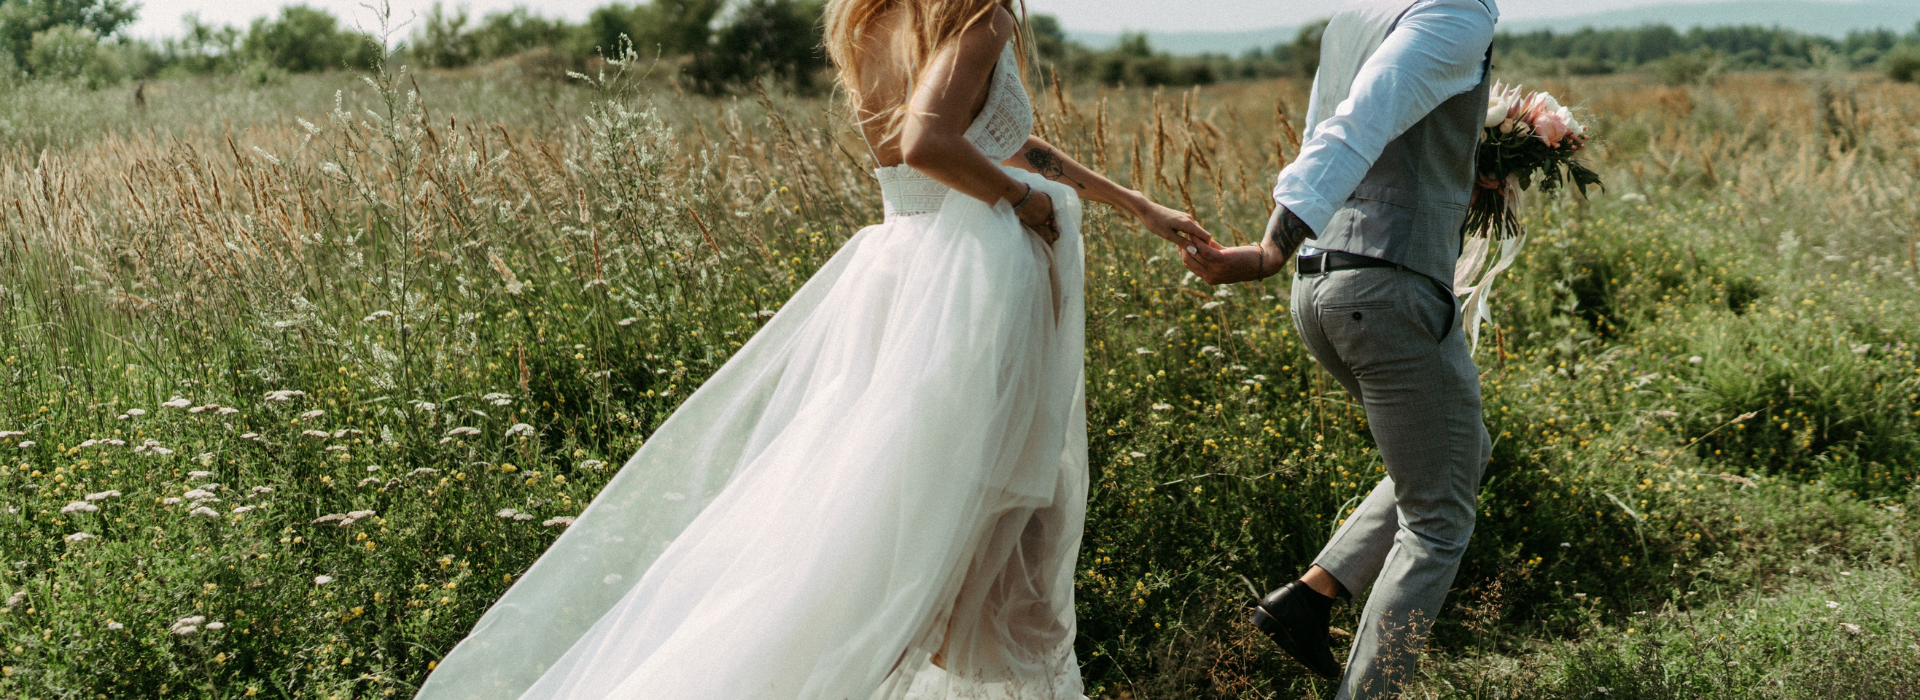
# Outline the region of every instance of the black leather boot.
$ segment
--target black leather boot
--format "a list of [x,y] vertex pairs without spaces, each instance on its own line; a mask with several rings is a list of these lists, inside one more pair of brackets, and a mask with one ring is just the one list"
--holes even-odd
[[1297,580],[1268,594],[1255,608],[1252,614],[1252,624],[1272,639],[1293,658],[1321,677],[1332,681],[1340,676],[1341,668],[1331,649],[1330,628],[1330,611],[1334,599],[1321,594],[1303,582]]

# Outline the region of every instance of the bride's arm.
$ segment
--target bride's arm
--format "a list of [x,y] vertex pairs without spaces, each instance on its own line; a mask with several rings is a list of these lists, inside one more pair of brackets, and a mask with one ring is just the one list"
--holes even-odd
[[901,130],[901,153],[906,165],[956,190],[991,205],[1003,200],[1011,204],[1022,203],[1015,212],[1026,225],[1053,230],[1053,202],[1048,195],[1035,189],[1028,197],[1028,186],[1005,172],[964,138],[976,106],[984,100],[992,73],[1005,45],[1013,36],[1017,26],[1010,12],[997,8],[988,19],[975,23],[932,57],[922,80],[908,100],[908,113]]
[[1178,245],[1188,245],[1196,242],[1219,248],[1208,233],[1188,214],[1155,203],[1139,192],[1121,186],[1083,166],[1038,136],[1030,136],[1023,148],[1002,164],[1037,173],[1051,180],[1073,185],[1081,198],[1114,206],[1136,217],[1154,234]]

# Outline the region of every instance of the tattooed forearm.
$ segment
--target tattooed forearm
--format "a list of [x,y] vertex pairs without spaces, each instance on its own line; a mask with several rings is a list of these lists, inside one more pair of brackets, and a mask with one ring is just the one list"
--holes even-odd
[[1058,156],[1049,149],[1041,148],[1035,148],[1027,151],[1024,156],[1027,161],[1034,169],[1038,173],[1050,180],[1065,180],[1084,190],[1085,185],[1066,175],[1064,163]]

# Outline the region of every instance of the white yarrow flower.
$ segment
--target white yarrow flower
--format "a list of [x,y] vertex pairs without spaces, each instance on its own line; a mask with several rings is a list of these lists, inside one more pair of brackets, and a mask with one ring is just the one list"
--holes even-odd
[[106,626],[107,629],[111,631],[116,631],[124,629],[124,624],[114,621],[109,621]]
[[72,501],[62,508],[60,512],[63,514],[71,514],[77,512],[96,512],[100,509],[91,503],[84,501]]
[[15,437],[20,437],[26,434],[22,431],[18,431],[6,430],[4,431],[0,431],[0,439],[3,439]]
[[542,525],[550,527],[555,526],[560,526],[565,527],[570,526],[575,522],[575,518],[570,516],[556,516],[543,522]]
[[214,477],[214,472],[203,470],[189,471],[187,475],[189,479],[199,480]]
[[110,498],[118,497],[122,495],[120,491],[116,490],[109,490],[100,492],[88,494],[83,498],[88,501],[101,501]]
[[505,508],[496,512],[496,517],[507,519],[511,519],[518,515],[517,511],[511,508]]
[[148,412],[143,409],[133,408],[126,411],[124,415],[135,417],[145,416]]
[[191,515],[213,518],[219,517],[218,513],[210,508],[203,506],[193,508],[190,512]]
[[326,412],[324,410],[314,409],[299,414],[299,418],[303,420],[312,420],[324,416]]
[[479,435],[482,432],[477,428],[465,426],[460,426],[447,431],[446,436],[451,437],[455,437]]
[[255,510],[258,506],[250,505],[243,506],[236,506],[231,511],[232,514],[243,514]]
[[534,433],[534,429],[531,425],[524,423],[516,423],[507,430],[505,434],[506,437],[525,436],[532,436]]
[[29,440],[27,441],[22,441],[17,444],[18,449],[26,449],[36,446],[37,442]]
[[313,580],[314,585],[327,585],[335,580],[333,577],[326,575],[318,575]]
[[186,408],[192,404],[191,400],[176,396],[167,401],[162,403],[161,406],[169,408]]
[[1169,410],[1173,407],[1169,404],[1161,403],[1157,403],[1150,406],[1150,409],[1154,411],[1164,411]]
[[267,392],[266,399],[272,401],[285,402],[297,397],[302,397],[306,395],[303,391],[295,390],[276,390]]
[[85,532],[77,532],[68,535],[63,538],[67,543],[78,543],[97,538],[93,535]]

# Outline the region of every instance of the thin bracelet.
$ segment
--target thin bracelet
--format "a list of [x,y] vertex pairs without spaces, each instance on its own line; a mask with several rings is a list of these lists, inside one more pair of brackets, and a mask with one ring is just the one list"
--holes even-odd
[[1019,202],[1012,205],[1012,210],[1017,211],[1024,206],[1030,201],[1033,189],[1031,184],[1026,184],[1026,191],[1024,196]]

